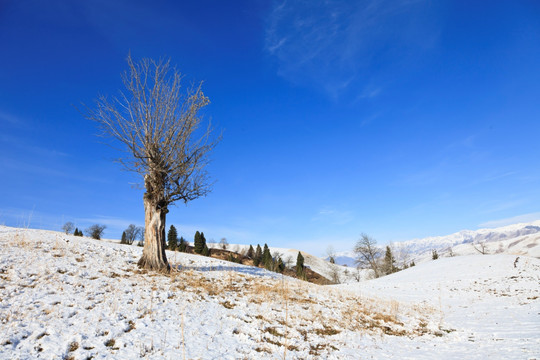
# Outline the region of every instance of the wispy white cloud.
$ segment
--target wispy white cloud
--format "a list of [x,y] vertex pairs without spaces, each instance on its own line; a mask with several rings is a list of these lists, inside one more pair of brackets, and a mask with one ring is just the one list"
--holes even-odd
[[24,124],[24,122],[21,117],[15,115],[7,112],[1,111],[0,112],[0,122],[9,123],[13,125],[20,125]]
[[[415,1],[367,0],[365,1],[285,1],[276,4],[267,21],[265,47],[269,54],[277,60],[279,74],[294,83],[322,88],[331,97],[338,97],[347,92],[355,92],[353,99],[368,99],[378,96],[381,91],[381,86],[373,86],[366,90],[365,84],[380,83],[381,79],[377,79],[373,72],[385,70],[378,68],[386,66],[391,67],[420,54],[426,49],[432,47],[438,35],[437,26],[433,14],[435,7],[423,0]],[[377,69],[370,68],[377,62]]]
[[9,145],[11,149],[15,148],[21,151],[25,151],[37,156],[43,156],[56,158],[57,157],[66,157],[71,156],[64,152],[58,150],[35,145],[27,143],[29,141],[21,137],[5,134],[0,134],[0,143],[7,145]]
[[40,176],[47,176],[75,180],[83,182],[111,183],[111,179],[107,178],[81,174],[66,170],[55,169],[51,166],[47,166],[47,164],[41,165],[37,165],[33,163],[18,161],[6,158],[0,158],[0,166],[4,169],[9,169],[19,174],[32,174]]
[[491,214],[508,210],[517,208],[527,203],[529,200],[525,198],[518,198],[520,199],[498,200],[494,200],[480,205],[478,212],[480,214]]
[[317,222],[323,222],[328,223],[334,225],[344,225],[349,223],[354,220],[354,216],[353,212],[344,210],[340,210],[333,208],[326,207],[319,210],[317,214],[312,218],[312,221]]
[[533,212],[535,213],[530,213],[496,220],[488,221],[477,225],[482,228],[493,228],[505,226],[520,223],[526,223],[535,221],[540,219],[540,212]]
[[369,99],[377,97],[382,91],[382,88],[380,87],[366,87],[360,94],[357,99],[359,100],[362,99]]

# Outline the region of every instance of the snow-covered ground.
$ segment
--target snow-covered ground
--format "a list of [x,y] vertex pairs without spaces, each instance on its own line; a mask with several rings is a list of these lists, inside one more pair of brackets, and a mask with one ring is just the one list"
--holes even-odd
[[528,257],[508,255],[475,255],[439,259],[421,264],[409,269],[382,278],[355,285],[337,286],[358,294],[372,296],[384,296],[395,300],[403,304],[423,304],[437,309],[442,321],[456,331],[451,333],[448,339],[440,341],[430,341],[431,350],[440,358],[485,359],[540,359],[540,260]]
[[167,276],[137,270],[136,263],[142,248],[64,235],[57,232],[0,227],[0,359],[131,359],[135,358],[164,359],[333,359],[393,358],[406,359],[458,358],[477,359],[489,357],[519,359],[540,357],[539,284],[540,260],[521,257],[514,270],[515,256],[478,256],[441,259],[374,281],[334,286],[319,286],[256,268],[190,254],[168,253],[169,260],[180,269]]

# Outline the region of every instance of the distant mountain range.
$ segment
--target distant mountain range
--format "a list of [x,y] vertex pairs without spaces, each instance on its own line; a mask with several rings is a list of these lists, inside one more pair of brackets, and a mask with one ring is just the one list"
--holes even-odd
[[[486,254],[495,253],[506,253],[536,257],[540,257],[540,220],[529,223],[520,223],[497,228],[473,230],[463,230],[450,235],[442,236],[428,237],[421,239],[415,239],[392,244],[395,251],[400,252],[407,253],[411,260],[420,261],[431,259],[432,251],[436,250],[441,256],[479,254],[483,245]],[[335,259],[337,264],[351,266],[355,266],[354,260],[356,255],[352,251],[338,252]]]

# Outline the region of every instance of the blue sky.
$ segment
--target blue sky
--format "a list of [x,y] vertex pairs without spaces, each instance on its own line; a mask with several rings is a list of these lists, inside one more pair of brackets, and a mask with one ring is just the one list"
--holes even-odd
[[133,187],[140,180],[111,161],[119,155],[96,136],[98,129],[75,108],[82,103],[91,104],[98,94],[117,95],[129,51],[134,58],[167,56],[185,75],[185,82],[204,80],[204,90],[211,102],[204,113],[224,135],[213,155],[209,171],[216,183],[210,196],[171,208],[166,225],[174,224],[182,235],[191,240],[196,229],[204,231],[207,239],[227,238],[230,243],[265,243],[323,254],[330,243],[337,250],[349,250],[364,231],[383,243],[540,219],[540,120],[540,4],[535,1],[490,2],[424,1],[144,1],[51,1],[5,1],[0,4],[0,224],[58,230],[68,219],[83,229],[96,222],[108,225],[105,237],[118,238],[129,223],[143,224],[142,190]]

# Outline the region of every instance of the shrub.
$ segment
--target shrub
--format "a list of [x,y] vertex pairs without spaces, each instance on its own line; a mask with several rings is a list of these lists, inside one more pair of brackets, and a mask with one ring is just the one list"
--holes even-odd
[[94,224],[85,230],[86,234],[90,237],[97,240],[100,240],[103,234],[106,227],[105,225]]

